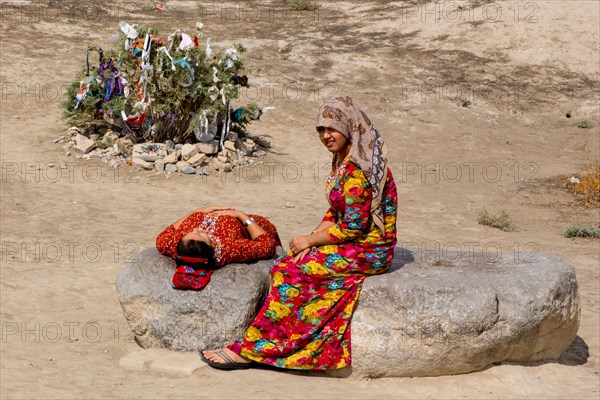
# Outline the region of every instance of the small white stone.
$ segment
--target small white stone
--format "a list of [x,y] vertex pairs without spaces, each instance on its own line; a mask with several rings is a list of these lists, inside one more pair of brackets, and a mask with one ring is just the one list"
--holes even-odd
[[193,174],[195,173],[195,169],[192,167],[188,165],[185,165],[181,170],[182,173],[187,174]]
[[191,144],[184,144],[181,150],[181,155],[183,160],[187,160],[198,152],[199,150],[195,145]]
[[205,160],[206,156],[206,155],[202,153],[198,153],[188,159],[188,163],[193,167],[195,167],[202,163]]
[[95,142],[80,134],[77,134],[75,138],[76,144],[73,148],[83,154],[86,154],[96,147],[96,143]]
[[188,162],[184,161],[178,161],[176,164],[177,170],[181,172],[183,172],[183,168],[191,165]]
[[137,157],[133,157],[132,160],[133,164],[137,165],[145,169],[152,169],[154,168],[154,164]]
[[178,161],[179,157],[179,152],[177,151],[174,152],[166,156],[164,159],[165,164],[174,164]]
[[236,151],[235,142],[228,140],[224,142],[224,148],[235,152]]
[[212,155],[216,154],[219,150],[219,141],[215,140],[214,140],[210,142],[200,142],[196,144],[196,146],[200,152],[201,152],[207,155]]

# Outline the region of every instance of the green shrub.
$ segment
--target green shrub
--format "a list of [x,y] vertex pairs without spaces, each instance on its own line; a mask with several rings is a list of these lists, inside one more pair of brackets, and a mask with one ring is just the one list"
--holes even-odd
[[292,9],[298,11],[302,11],[313,10],[317,8],[317,2],[313,0],[284,0],[285,5],[288,6]]
[[[118,132],[130,132],[143,141],[163,141],[170,139],[183,143],[188,140],[192,141],[210,124],[213,132],[221,132],[228,109],[226,104],[239,98],[240,82],[233,79],[243,78],[247,81],[247,76],[240,77],[243,71],[243,56],[246,49],[240,44],[235,44],[224,52],[213,49],[209,53],[204,42],[182,50],[178,47],[184,38],[179,31],[172,35],[172,43],[158,36],[159,31],[149,26],[134,25],[138,35],[130,50],[125,50],[126,36],[122,33],[112,49],[103,49],[93,46],[88,48],[89,67],[84,64],[66,90],[66,98],[63,104],[63,117],[70,125],[83,127],[103,123]],[[231,121],[231,128],[242,134],[246,133],[246,125],[256,119],[257,105],[251,104],[229,112],[239,118]],[[148,65],[143,69],[142,50],[146,37],[152,38]],[[79,103],[75,96],[80,92],[85,92],[85,98]],[[119,89],[118,81],[124,85]]]
[[485,209],[480,211],[478,218],[478,222],[480,225],[484,225],[492,227],[499,229],[503,231],[514,231],[515,228],[511,221],[509,215],[505,211],[501,211],[500,215],[495,215],[490,213]]
[[600,227],[596,226],[592,224],[572,224],[562,231],[562,235],[568,238],[578,237],[600,238]]

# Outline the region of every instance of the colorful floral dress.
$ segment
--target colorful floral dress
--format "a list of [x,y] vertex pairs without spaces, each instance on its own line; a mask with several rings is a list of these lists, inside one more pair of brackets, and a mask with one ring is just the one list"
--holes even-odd
[[269,259],[275,255],[276,247],[281,243],[275,226],[264,217],[256,215],[248,215],[254,218],[255,222],[264,229],[267,233],[259,236],[252,241],[245,226],[236,218],[232,216],[213,213],[194,212],[181,222],[178,228],[171,225],[158,235],[156,242],[156,247],[161,254],[176,258],[177,254],[176,246],[182,237],[198,228],[205,230],[213,242],[215,263],[219,267],[232,263],[241,263],[252,262],[263,259]]
[[363,173],[355,163],[346,160],[329,178],[329,209],[322,220],[336,223],[326,233],[335,244],[322,246],[307,255],[297,263],[293,263],[293,256],[289,254],[276,260],[270,271],[271,281],[270,291],[257,316],[243,336],[227,348],[248,359],[282,368],[319,370],[343,368],[351,365],[350,342],[350,320],[355,308],[365,276],[387,272],[391,264],[396,238],[397,193],[392,174],[388,171],[382,197],[385,231],[377,227],[370,215],[371,189]]

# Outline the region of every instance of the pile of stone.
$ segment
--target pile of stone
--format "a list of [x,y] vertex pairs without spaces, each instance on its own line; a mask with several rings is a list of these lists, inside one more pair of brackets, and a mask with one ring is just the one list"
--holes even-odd
[[237,167],[254,163],[255,158],[266,155],[265,149],[270,148],[271,144],[269,139],[265,136],[240,138],[236,133],[231,132],[221,149],[219,140],[204,142],[181,144],[168,140],[163,143],[145,143],[133,144],[136,140],[132,135],[121,136],[109,129],[101,133],[93,133],[86,136],[80,128],[72,127],[67,131],[67,135],[56,138],[53,143],[65,143],[63,148],[68,156],[84,159],[100,158],[114,168],[125,163],[147,170],[154,170],[168,174],[176,173],[206,175],[211,171],[218,171],[229,172]]

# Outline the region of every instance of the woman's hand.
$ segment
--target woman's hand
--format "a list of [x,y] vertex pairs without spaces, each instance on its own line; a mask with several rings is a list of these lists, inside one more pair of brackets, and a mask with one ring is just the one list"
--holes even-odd
[[223,210],[219,210],[212,212],[219,215],[228,215],[234,217],[238,219],[243,223],[245,221],[244,217],[246,216],[246,220],[247,218],[246,214],[245,214],[240,211],[233,209],[225,209]]
[[[293,261],[295,263],[297,263],[307,255],[311,250],[311,248],[306,248],[296,255],[294,256]],[[314,247],[313,248],[314,250]]]
[[201,208],[194,210],[197,212],[210,213],[218,211],[230,210],[234,210],[234,208],[233,207],[219,206],[209,206]]
[[291,250],[294,255],[297,255],[306,249],[310,249],[311,245],[308,234],[303,236],[298,236],[292,239],[289,243],[290,250]]
[[205,213],[209,213],[222,210],[224,211],[227,210],[234,210],[234,208],[232,207],[218,206],[209,206],[205,207],[199,208],[191,212],[191,213],[177,221],[173,224],[171,225],[176,229],[178,229],[183,221],[189,217],[193,214],[197,212]]

